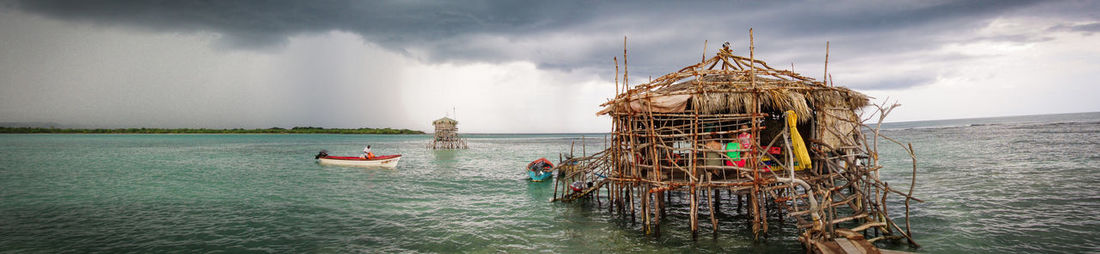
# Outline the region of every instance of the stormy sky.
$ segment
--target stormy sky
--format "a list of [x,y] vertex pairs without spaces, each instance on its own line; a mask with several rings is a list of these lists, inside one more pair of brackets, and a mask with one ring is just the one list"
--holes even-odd
[[819,79],[824,73],[825,41],[830,41],[829,72],[836,84],[859,90],[877,98],[903,104],[889,120],[896,121],[1100,111],[1100,3],[1092,1],[633,1],[104,1],[0,1],[0,123],[39,122],[78,127],[251,128],[307,126],[407,128],[430,131],[430,121],[456,112],[461,132],[601,132],[610,129],[609,119],[594,116],[599,104],[614,95],[614,56],[621,56],[626,35],[632,85],[700,61],[705,48],[710,55],[726,40],[738,54],[748,55],[749,28],[754,28],[757,59]]

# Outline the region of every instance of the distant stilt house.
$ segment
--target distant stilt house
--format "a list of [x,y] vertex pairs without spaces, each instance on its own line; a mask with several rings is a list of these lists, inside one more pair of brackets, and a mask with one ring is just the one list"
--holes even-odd
[[459,123],[456,120],[446,117],[433,121],[435,129],[433,141],[428,146],[430,149],[466,149],[468,148],[465,140],[458,136],[456,125]]

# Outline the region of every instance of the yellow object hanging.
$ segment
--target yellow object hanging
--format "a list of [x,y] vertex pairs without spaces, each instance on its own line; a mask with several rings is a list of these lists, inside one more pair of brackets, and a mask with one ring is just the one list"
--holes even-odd
[[792,148],[795,160],[797,162],[793,169],[797,171],[812,167],[811,166],[811,160],[805,143],[798,132],[796,127],[797,117],[793,110],[788,110],[786,113],[788,127],[790,131],[790,135],[792,143]]

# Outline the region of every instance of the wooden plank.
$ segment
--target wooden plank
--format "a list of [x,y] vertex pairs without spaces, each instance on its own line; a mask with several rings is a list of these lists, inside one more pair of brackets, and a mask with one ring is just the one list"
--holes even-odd
[[879,249],[880,253],[887,254],[911,254],[911,252],[897,251],[895,250]]
[[845,238],[837,238],[833,240],[836,241],[838,245],[842,248],[845,253],[854,254],[866,254],[867,252],[861,248],[858,247],[847,239]]

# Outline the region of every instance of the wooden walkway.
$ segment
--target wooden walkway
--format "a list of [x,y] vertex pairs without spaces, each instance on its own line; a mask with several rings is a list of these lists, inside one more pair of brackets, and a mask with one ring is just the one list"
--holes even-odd
[[815,253],[830,254],[872,254],[876,253],[895,254],[907,254],[911,252],[879,249],[866,240],[861,237],[852,237],[856,239],[842,238],[836,238],[831,241],[820,243],[816,243],[817,247],[814,251]]

